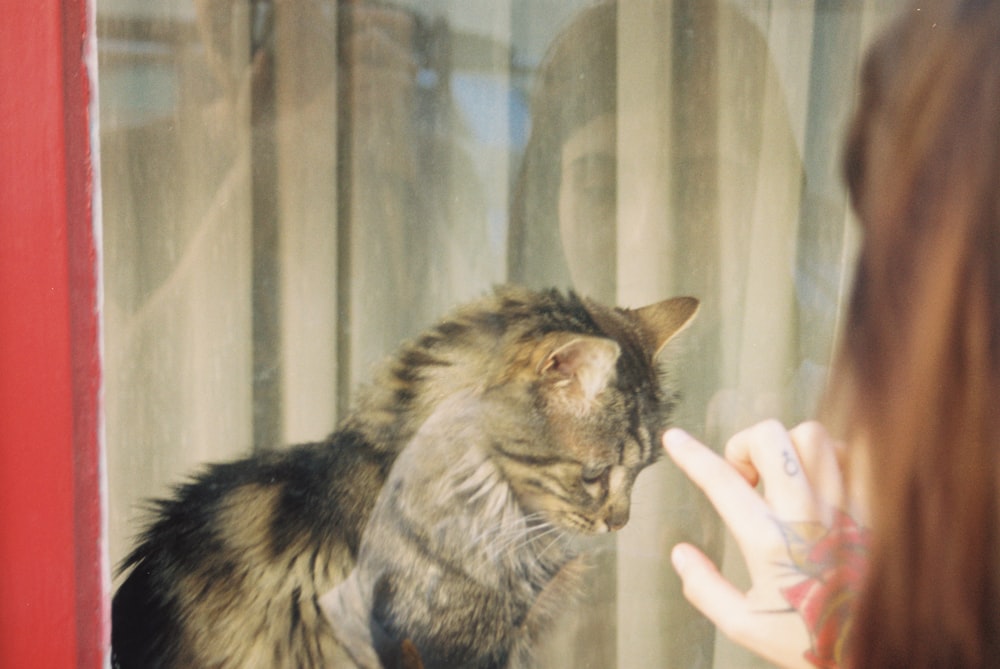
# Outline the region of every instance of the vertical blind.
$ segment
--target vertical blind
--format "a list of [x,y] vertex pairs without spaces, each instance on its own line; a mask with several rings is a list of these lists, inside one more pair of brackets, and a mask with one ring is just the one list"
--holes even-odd
[[[144,516],[145,499],[162,495],[200,464],[328,435],[378,361],[453,306],[504,282],[568,288],[623,306],[637,306],[673,295],[694,294],[704,303],[697,321],[668,352],[672,377],[684,396],[673,421],[716,445],[754,420],[773,416],[790,423],[809,417],[825,381],[851,268],[855,235],[838,166],[863,50],[900,4],[891,0],[828,3],[805,0],[516,0],[357,2],[345,0],[97,0],[110,563],[121,561]],[[724,640],[684,602],[666,556],[682,538],[704,546],[735,579],[744,578],[739,558],[706,503],[671,465],[663,462],[639,476],[631,520],[598,554],[583,602],[548,639],[541,667],[765,667]]]

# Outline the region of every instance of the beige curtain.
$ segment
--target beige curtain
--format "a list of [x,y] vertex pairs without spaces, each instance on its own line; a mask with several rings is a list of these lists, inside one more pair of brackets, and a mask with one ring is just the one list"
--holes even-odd
[[145,499],[166,494],[169,485],[202,462],[242,453],[252,444],[252,260],[249,77],[244,69],[224,62],[210,70],[203,55],[192,8],[161,3],[153,12],[137,2],[99,7],[100,137],[104,280],[103,292],[104,368],[108,485],[109,549],[113,567],[123,558],[143,516]]
[[[235,457],[256,448],[320,439],[330,432],[375,363],[450,307],[505,281],[577,289],[629,307],[684,293],[703,299],[700,318],[669,351],[674,380],[684,395],[674,421],[719,448],[734,431],[768,415],[793,423],[809,416],[823,387],[856,243],[837,165],[863,49],[900,3],[890,0],[829,3],[788,0],[626,0],[596,10],[591,0],[412,0],[390,4],[321,0],[97,0],[104,281],[104,357],[110,562],[124,558],[144,515],[144,499],[163,495],[201,463]],[[743,579],[741,562],[701,496],[665,461],[639,477],[630,524],[601,550],[584,602],[550,635],[542,667],[744,667],[765,666],[723,639],[684,602],[666,556],[679,539],[705,547],[735,579]],[[579,174],[587,201],[567,202],[562,161],[570,143],[613,162],[589,161]],[[574,64],[552,80],[560,110],[538,100],[539,77],[562,57]],[[579,29],[600,39],[564,39]]]
[[[685,395],[676,422],[720,448],[735,431],[765,417],[778,417],[790,425],[809,417],[822,390],[848,281],[855,240],[839,171],[840,147],[852,107],[860,57],[875,28],[896,9],[895,3],[709,2],[674,0],[670,2],[622,2],[619,9],[619,99],[618,298],[624,304],[640,304],[663,294],[694,294],[703,299],[702,312],[675,351],[678,383]],[[679,540],[693,541],[715,556],[730,577],[745,583],[742,562],[702,497],[668,464],[645,478],[634,503],[644,510],[620,535],[618,545],[618,666],[735,667],[769,666],[720,637],[684,601],[669,565],[669,548]]]

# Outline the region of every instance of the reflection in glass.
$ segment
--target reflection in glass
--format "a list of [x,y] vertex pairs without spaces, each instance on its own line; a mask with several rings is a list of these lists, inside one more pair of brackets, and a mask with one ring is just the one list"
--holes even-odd
[[[105,375],[110,563],[121,560],[143,516],[142,499],[160,495],[198,465],[262,448],[324,438],[378,360],[454,305],[505,281],[572,289],[629,307],[684,293],[703,300],[698,321],[669,354],[684,397],[674,421],[718,445],[735,430],[764,415],[795,421],[808,416],[823,383],[846,286],[854,233],[836,165],[859,55],[896,3],[876,0],[830,6],[821,3],[681,0],[623,3],[553,0],[358,2],[331,0],[97,0],[103,222]],[[630,524],[601,552],[583,603],[549,641],[545,666],[760,667],[720,638],[684,605],[666,557],[672,542],[686,538],[708,548],[730,572],[740,571],[704,504],[665,463],[639,477]]]

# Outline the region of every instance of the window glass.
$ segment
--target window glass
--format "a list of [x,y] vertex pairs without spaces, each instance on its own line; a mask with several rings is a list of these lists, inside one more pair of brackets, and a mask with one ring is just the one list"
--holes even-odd
[[[899,4],[891,0],[827,3],[798,0],[646,0],[615,3],[586,0],[160,0],[97,0],[103,226],[105,371],[111,565],[121,561],[144,516],[144,499],[162,495],[199,465],[263,448],[321,439],[331,431],[374,364],[451,307],[504,282],[567,288],[628,307],[686,293],[703,301],[698,320],[670,352],[674,379],[684,395],[674,421],[716,445],[754,420],[774,416],[791,423],[809,416],[823,387],[849,277],[855,234],[838,168],[862,52]],[[677,540],[695,541],[739,579],[741,564],[705,502],[670,465],[663,463],[639,476],[630,523],[599,553],[582,604],[547,641],[542,667],[766,667],[734,648],[684,603],[666,555]]]

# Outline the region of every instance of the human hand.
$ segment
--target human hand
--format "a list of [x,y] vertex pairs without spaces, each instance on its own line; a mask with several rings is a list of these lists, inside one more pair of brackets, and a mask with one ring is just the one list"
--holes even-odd
[[[833,669],[844,666],[844,647],[850,631],[853,606],[867,558],[868,529],[858,526],[848,512],[848,498],[842,474],[843,445],[833,440],[820,424],[808,421],[787,432],[778,421],[766,421],[734,435],[726,445],[724,459],[680,429],[668,430],[663,439],[667,452],[694,483],[704,491],[732,533],[746,561],[752,585],[745,594],[728,581],[702,552],[687,543],[674,546],[671,559],[682,581],[686,598],[734,641],[778,665],[792,669],[818,667]],[[763,482],[763,496],[754,489],[758,482]]]

